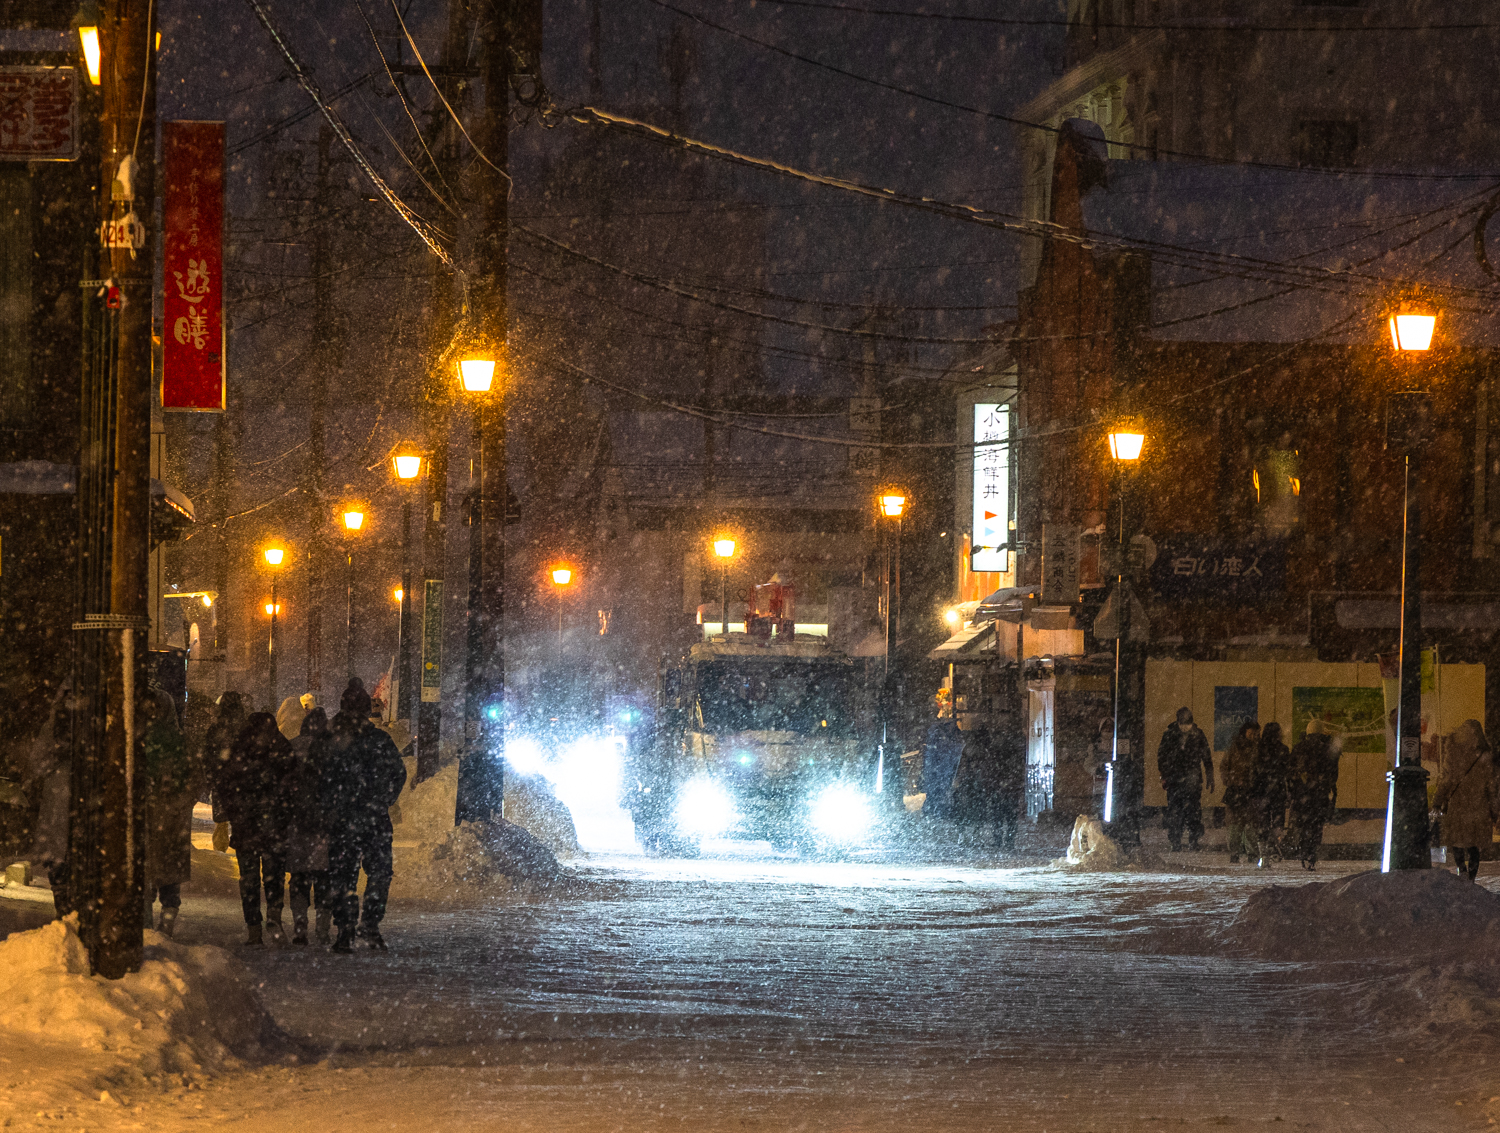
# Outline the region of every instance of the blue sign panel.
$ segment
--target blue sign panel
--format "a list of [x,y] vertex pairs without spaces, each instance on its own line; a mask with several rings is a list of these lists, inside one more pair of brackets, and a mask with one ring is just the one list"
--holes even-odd
[[1157,539],[1157,555],[1150,571],[1151,588],[1159,597],[1171,599],[1193,599],[1234,602],[1253,601],[1280,595],[1284,591],[1286,574],[1286,547],[1282,541],[1243,542],[1210,536],[1170,535]]

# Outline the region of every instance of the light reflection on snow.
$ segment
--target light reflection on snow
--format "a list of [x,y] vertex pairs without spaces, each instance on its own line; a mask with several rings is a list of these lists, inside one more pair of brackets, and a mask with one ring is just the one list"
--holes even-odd
[[506,762],[516,773],[543,777],[572,815],[580,847],[587,852],[640,852],[630,814],[619,805],[626,741],[622,735],[586,736],[544,747],[535,737],[522,735],[506,739]]

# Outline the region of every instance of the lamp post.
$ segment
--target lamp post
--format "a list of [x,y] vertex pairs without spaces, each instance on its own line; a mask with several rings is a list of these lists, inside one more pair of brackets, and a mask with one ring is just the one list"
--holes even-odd
[[346,681],[355,677],[355,635],[353,538],[362,530],[365,518],[363,510],[353,505],[345,509],[342,516],[346,535],[345,546],[346,570]]
[[412,447],[403,445],[393,454],[392,463],[396,477],[405,489],[402,500],[402,577],[398,647],[398,672],[393,720],[411,719],[411,605],[411,489],[422,471],[423,456]]
[[[1426,390],[1410,389],[1392,395],[1389,406],[1386,447],[1396,449],[1403,457],[1404,507],[1399,666],[1398,752],[1394,768],[1388,774],[1388,806],[1382,858],[1382,872],[1430,868],[1426,783],[1430,775],[1421,762],[1420,484],[1418,477],[1418,453],[1430,440],[1430,406]],[[1416,299],[1400,301],[1387,320],[1397,360],[1413,363],[1433,345],[1437,310]]]
[[550,577],[557,596],[558,612],[558,644],[561,651],[563,643],[563,598],[566,590],[573,580],[574,571],[565,564],[560,564],[550,569]]
[[[1128,662],[1135,660],[1130,640],[1130,608],[1134,597],[1126,580],[1127,554],[1126,516],[1128,508],[1129,471],[1141,458],[1146,438],[1144,427],[1138,420],[1127,418],[1116,423],[1108,434],[1108,448],[1116,473],[1116,494],[1119,512],[1117,532],[1117,568],[1113,596],[1117,617],[1111,754],[1107,769],[1106,787],[1102,818],[1106,825],[1117,821],[1116,795],[1121,779],[1121,755],[1133,760],[1142,758],[1144,753],[1131,750],[1140,705],[1136,666]],[[1120,827],[1125,837],[1116,839],[1133,846],[1139,834],[1129,823]],[[1122,746],[1122,707],[1128,699],[1129,705]],[[1133,814],[1128,797],[1123,808],[1126,814]]]
[[727,573],[729,565],[736,552],[736,541],[730,534],[724,533],[716,536],[712,543],[714,555],[719,559],[721,567],[721,636],[727,642],[729,631],[729,616],[727,602]]
[[[885,757],[892,712],[890,685],[890,660],[893,628],[899,649],[900,631],[900,540],[902,519],[909,503],[909,496],[905,489],[890,485],[877,493],[876,502],[878,515],[886,521],[883,598],[884,622],[883,676],[881,695],[881,741],[877,763],[875,792],[883,797],[885,789]],[[899,717],[901,705],[898,691],[894,713]],[[895,801],[900,801],[899,792]]]
[[473,406],[470,473],[470,539],[464,703],[464,750],[460,765],[454,821],[486,820],[503,809],[504,792],[504,735],[505,667],[503,651],[504,617],[504,528],[507,497],[505,478],[503,401],[498,394],[492,395],[498,352],[475,351],[457,361],[458,377]]
[[269,691],[270,711],[274,713],[278,707],[277,671],[278,655],[276,644],[276,634],[279,609],[277,598],[277,574],[284,561],[284,549],[273,546],[264,549],[263,554],[265,561],[271,569],[271,599],[266,608],[270,619],[270,628],[268,648],[269,658]]

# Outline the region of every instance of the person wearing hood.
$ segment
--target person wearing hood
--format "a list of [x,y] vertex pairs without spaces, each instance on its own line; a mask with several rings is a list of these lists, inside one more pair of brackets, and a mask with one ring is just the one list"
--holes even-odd
[[290,793],[296,770],[289,742],[281,734],[271,713],[259,712],[249,716],[219,777],[220,804],[230,823],[230,844],[236,851],[240,873],[240,890],[249,946],[262,944],[261,892],[263,887],[271,944],[285,944],[281,918],[284,900],[288,829],[290,825]]
[[1282,739],[1282,726],[1275,721],[1265,724],[1256,752],[1251,774],[1250,809],[1256,832],[1258,853],[1257,868],[1264,869],[1280,857],[1279,835],[1285,823],[1290,772],[1290,753]]
[[216,826],[213,838],[213,848],[221,853],[228,849],[228,819],[221,805],[220,779],[223,771],[229,764],[233,746],[244,727],[246,713],[240,692],[229,690],[222,693],[218,701],[218,713],[205,736],[200,762],[210,790],[213,810],[212,816]]
[[155,926],[166,936],[173,936],[181,904],[181,885],[191,877],[191,846],[193,809],[202,786],[202,762],[190,752],[178,722],[174,701],[164,690],[154,689],[143,702],[142,775],[145,787],[143,813],[145,864],[145,925],[153,925],[152,905],[159,897],[162,915]]
[[314,707],[302,718],[300,734],[290,742],[295,765],[291,789],[288,843],[289,898],[294,920],[292,945],[308,945],[308,910],[311,905],[316,907],[316,935],[320,945],[330,943],[329,842],[327,817],[324,812],[321,784],[322,773],[316,758],[323,751],[319,741],[328,735],[328,722],[324,708]]
[[[407,780],[406,768],[391,737],[370,721],[371,699],[359,678],[351,678],[326,737],[314,744],[314,759],[321,771],[323,810],[329,823],[330,898],[337,935],[332,951],[350,953],[357,935],[373,950],[387,950],[380,931],[393,875],[391,809]],[[362,910],[357,888],[361,867],[367,878]]]
[[1314,719],[1309,722],[1304,737],[1295,744],[1290,754],[1288,839],[1304,867],[1310,871],[1315,869],[1325,824],[1335,811],[1339,763],[1342,750],[1342,737],[1330,734],[1321,720]]
[[922,758],[922,783],[925,796],[922,812],[925,817],[944,819],[952,816],[951,792],[962,752],[965,737],[952,717],[951,707],[940,703],[937,716],[928,727]]
[[1223,763],[1224,794],[1223,799],[1227,814],[1229,862],[1238,863],[1242,850],[1249,859],[1258,856],[1258,843],[1253,816],[1253,793],[1252,784],[1256,757],[1261,737],[1260,724],[1253,720],[1244,720],[1231,743]]
[[1480,722],[1471,719],[1464,722],[1450,739],[1433,804],[1441,814],[1440,830],[1444,844],[1450,848],[1459,876],[1474,881],[1478,871],[1481,846],[1491,845],[1497,805],[1491,750]]
[[296,739],[301,733],[301,724],[309,709],[307,702],[311,697],[309,693],[302,696],[287,696],[282,702],[276,711],[276,723],[281,734],[290,741]]
[[1215,775],[1210,746],[1204,733],[1195,725],[1191,709],[1183,707],[1177,710],[1175,722],[1166,729],[1158,745],[1157,760],[1162,786],[1168,796],[1164,822],[1172,851],[1181,851],[1183,834],[1187,833],[1190,850],[1197,851],[1204,832],[1202,817],[1202,795],[1205,785],[1211,794],[1215,788]]

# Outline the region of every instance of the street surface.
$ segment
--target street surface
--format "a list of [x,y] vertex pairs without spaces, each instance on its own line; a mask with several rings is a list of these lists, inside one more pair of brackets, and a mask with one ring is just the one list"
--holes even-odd
[[[1500,1105],[1492,1039],[1383,1032],[1366,1025],[1356,1005],[1383,976],[1377,965],[1263,963],[1223,955],[1211,936],[1268,877],[1209,854],[1178,858],[1195,872],[1079,876],[1034,866],[605,858],[575,864],[576,894],[477,911],[395,904],[386,926],[391,954],[340,957],[314,949],[239,951],[260,977],[267,1005],[304,1052],[296,1062],[244,1070],[194,1087],[121,1081],[107,1103],[80,1095],[41,1106],[12,1085],[11,1125],[22,1128],[295,1130],[968,1129],[1035,1131],[1202,1129],[1451,1131],[1489,1128]],[[178,936],[186,942],[236,942],[244,932],[232,900],[189,900]],[[1333,863],[1312,876],[1281,865],[1277,881],[1323,880],[1365,867]]]

